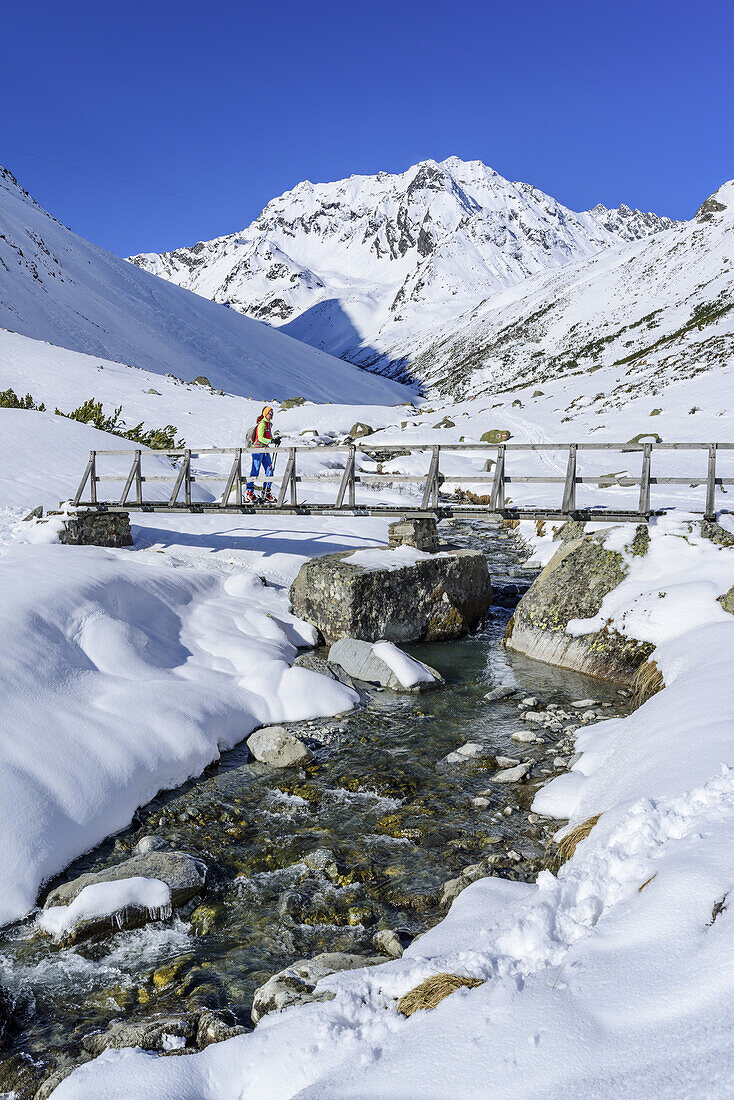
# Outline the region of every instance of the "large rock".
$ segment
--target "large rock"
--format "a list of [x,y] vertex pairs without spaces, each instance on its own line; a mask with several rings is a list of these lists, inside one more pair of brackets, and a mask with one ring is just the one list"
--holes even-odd
[[[334,554],[305,562],[291,587],[290,594],[295,614],[316,626],[327,643],[348,637],[371,641],[383,639],[398,643],[422,640],[432,641],[456,638],[476,627],[487,613],[492,600],[492,587],[486,560],[481,551],[464,549],[437,554],[405,560],[405,547],[375,556],[374,561],[384,560],[385,566],[372,564],[368,567],[351,561],[353,552]],[[402,565],[400,558],[390,559],[389,554],[404,555]]]
[[257,761],[276,768],[283,768],[302,765],[312,757],[310,751],[302,741],[284,727],[280,726],[262,727],[253,733],[247,740],[248,749]]
[[372,643],[352,638],[343,638],[333,644],[329,652],[329,663],[339,666],[355,679],[371,684],[384,687],[394,691],[418,693],[440,686],[444,681],[438,672],[421,662],[414,662],[422,673],[432,678],[419,681],[409,686],[404,685],[393,670],[391,666],[376,653]]
[[337,972],[385,963],[385,957],[368,957],[340,952],[321,953],[311,959],[301,959],[274,975],[255,991],[251,1013],[253,1022],[257,1023],[263,1016],[272,1011],[280,1011],[294,1005],[334,999],[335,994],[329,990],[316,991],[316,985],[322,978]]
[[[589,634],[573,637],[566,629],[570,620],[592,618],[597,614],[605,596],[625,578],[626,567],[621,553],[605,548],[605,533],[588,535],[564,543],[521,599],[508,625],[504,641],[507,648],[535,659],[624,685],[631,684],[637,668],[649,658],[654,646],[607,628]],[[630,542],[632,554],[645,554],[649,540],[645,527],[637,529]]]
[[[85,887],[98,883],[139,877],[160,880],[169,887],[171,908],[178,908],[203,891],[207,868],[202,861],[182,852],[151,851],[145,854],[138,854],[123,862],[95,873],[89,872],[57,887],[49,893],[44,903],[44,910],[57,906],[69,906]],[[83,939],[106,935],[121,929],[138,927],[153,918],[147,909],[129,905],[116,913],[82,919],[63,938],[63,943],[73,943]]]

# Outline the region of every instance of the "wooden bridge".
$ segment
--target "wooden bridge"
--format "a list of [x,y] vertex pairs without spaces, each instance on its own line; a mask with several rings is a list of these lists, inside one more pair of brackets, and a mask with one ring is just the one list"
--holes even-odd
[[[734,483],[734,478],[717,475],[717,455],[734,450],[734,443],[520,443],[484,443],[348,445],[286,446],[269,450],[285,467],[272,478],[261,475],[251,479],[243,468],[243,459],[263,449],[209,448],[162,451],[93,450],[72,503],[76,507],[100,511],[180,512],[223,514],[333,514],[465,517],[488,515],[521,519],[568,519],[640,523],[665,510],[664,494],[656,490],[660,486],[701,487],[701,515],[714,518],[718,494]],[[582,460],[596,452],[640,455],[640,475],[583,475]],[[636,506],[629,509],[596,506],[578,507],[578,486],[636,488]],[[659,476],[653,472],[653,459],[669,452],[700,452],[700,470],[692,476]],[[419,453],[427,463],[426,473],[414,475],[358,469],[358,455],[375,462]],[[513,504],[506,491],[514,485],[558,485],[558,506]],[[357,487],[374,490],[405,485],[417,490],[414,499],[407,497],[404,503],[357,502]],[[556,474],[526,475],[516,472],[527,453],[561,454],[560,472]],[[330,457],[345,453],[343,471],[332,475],[300,473],[298,467],[299,455]],[[280,482],[276,504],[267,505],[243,501],[243,487],[250,481],[260,484],[273,480]],[[476,466],[469,466],[466,473],[443,474],[440,469],[442,457],[459,455],[470,458],[492,458],[489,472],[477,473]],[[299,487],[310,482],[322,487],[335,482],[336,492],[333,502],[299,500]],[[194,459],[209,461],[211,456],[231,456],[227,473],[200,473],[191,465]],[[192,486],[209,482],[225,483],[220,497],[210,501],[192,499]],[[99,472],[109,456],[131,463],[126,473],[106,474]],[[469,503],[464,485],[488,487],[489,492]],[[122,492],[113,499],[105,496],[107,483],[122,482]],[[171,484],[160,499],[146,498],[146,490],[161,490],[165,482]],[[463,491],[452,500],[446,490],[452,484]],[[143,468],[157,458],[157,473],[145,473]],[[160,473],[161,459],[171,459],[171,470]],[[656,491],[656,509],[651,508],[651,489]]]

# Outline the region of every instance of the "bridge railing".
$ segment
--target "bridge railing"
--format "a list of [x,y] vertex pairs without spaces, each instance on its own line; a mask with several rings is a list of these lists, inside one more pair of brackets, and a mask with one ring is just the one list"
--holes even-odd
[[[282,446],[269,452],[285,460],[275,507],[305,513],[364,510],[375,512],[410,514],[432,513],[451,514],[490,512],[512,517],[543,518],[575,516],[637,520],[651,515],[651,486],[705,487],[704,516],[713,517],[716,511],[716,494],[734,483],[734,477],[721,477],[717,472],[718,453],[734,450],[734,443],[501,443],[330,444],[321,446]],[[262,509],[242,499],[245,483],[263,484],[275,479],[265,473],[253,478],[243,471],[243,457],[262,453],[262,448],[189,448],[165,451],[93,450],[72,503],[76,506],[104,510],[256,512]],[[581,475],[579,452],[604,452],[639,453],[641,460],[639,477],[622,474]],[[636,508],[622,510],[577,507],[577,487],[587,485],[599,487],[639,488]],[[563,474],[523,475],[508,471],[508,458],[523,452],[561,452],[566,463]],[[383,463],[395,452],[400,456],[419,454],[428,458],[428,471],[419,475],[358,469],[357,456],[380,456]],[[421,499],[408,506],[356,503],[357,485],[373,488],[401,485],[418,487]],[[683,476],[660,476],[653,472],[653,454],[673,452],[702,452],[701,472]],[[506,488],[513,485],[558,485],[559,507],[510,505]],[[489,472],[442,473],[441,458],[448,453],[471,456],[490,452],[493,456]],[[302,473],[298,468],[299,455],[322,456],[346,453],[343,470],[332,475]],[[479,503],[457,505],[446,498],[444,486],[482,484],[491,490]],[[337,484],[334,503],[306,504],[299,500],[299,483]],[[192,465],[192,460],[225,455],[231,459],[227,473],[200,473]],[[222,494],[213,501],[195,500],[191,487],[204,482],[225,482]],[[124,457],[131,465],[121,474],[99,474],[99,460],[108,456]],[[146,486],[171,483],[171,492],[163,499],[146,499]],[[101,499],[101,483],[123,482],[122,493],[115,499]],[[155,457],[159,471],[162,457],[176,463],[161,473],[145,473],[142,465]]]

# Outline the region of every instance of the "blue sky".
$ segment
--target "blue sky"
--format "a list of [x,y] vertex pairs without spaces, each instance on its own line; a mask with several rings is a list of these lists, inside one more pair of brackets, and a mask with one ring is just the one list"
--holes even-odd
[[734,3],[714,0],[706,6],[678,0],[606,5],[548,0],[410,3],[399,0],[352,3],[241,0],[235,3],[156,0],[109,5],[98,0],[2,5],[0,163],[10,168],[41,203],[78,233],[120,254],[162,250],[242,229],[270,199],[305,178],[320,182],[358,173],[403,170],[420,159],[451,156],[483,160],[510,179],[525,179],[576,209],[623,203],[681,218],[690,217],[703,199],[734,173]]

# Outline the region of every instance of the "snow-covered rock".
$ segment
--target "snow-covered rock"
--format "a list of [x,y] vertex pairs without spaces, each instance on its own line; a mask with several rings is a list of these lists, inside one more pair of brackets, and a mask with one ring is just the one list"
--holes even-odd
[[168,890],[168,903],[176,909],[203,891],[206,875],[206,866],[201,860],[182,852],[173,852],[154,850],[143,853],[139,853],[120,863],[97,872],[87,872],[53,889],[45,899],[44,910],[71,906],[80,894],[89,887],[100,884],[127,882],[140,879],[144,881],[153,880],[163,882]]
[[328,952],[317,955],[310,959],[299,960],[274,975],[255,991],[251,1013],[253,1022],[257,1023],[268,1013],[281,1011],[292,1006],[316,1001],[333,999],[334,994],[327,989],[317,989],[318,984],[329,975],[343,971],[384,963],[384,957],[370,957],[342,952]]
[[439,674],[428,666],[410,657],[391,643],[385,642],[375,644],[358,639],[347,637],[333,643],[329,651],[329,662],[342,667],[353,679],[382,686],[395,691],[421,692],[440,685],[443,681]]
[[128,878],[90,883],[82,888],[69,904],[45,906],[37,919],[38,927],[57,941],[72,943],[96,935],[127,928],[137,927],[147,921],[167,918],[171,913],[171,891],[169,886],[159,879],[137,876]]

